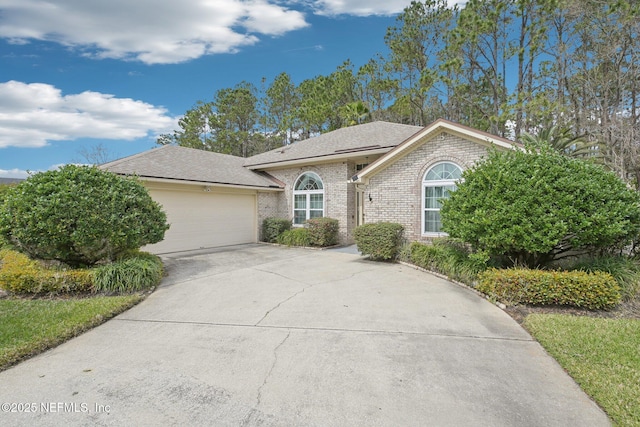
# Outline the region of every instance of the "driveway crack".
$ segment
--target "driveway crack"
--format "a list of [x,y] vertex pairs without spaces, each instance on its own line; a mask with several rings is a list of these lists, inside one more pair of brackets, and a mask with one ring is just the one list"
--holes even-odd
[[287,302],[295,297],[300,294],[305,292],[305,290],[309,287],[313,286],[314,285],[310,285],[298,291],[293,294],[280,302],[266,312],[262,318],[257,322],[256,322],[254,326],[259,326],[262,321],[272,312],[277,309],[283,304]]
[[300,294],[305,292],[306,289],[314,286],[314,284],[310,284],[296,280],[291,278],[275,272],[256,269],[260,271],[272,274],[282,277],[286,279],[296,281],[305,285],[302,289],[296,292],[283,300],[279,302],[273,307],[265,312],[263,316],[259,321],[254,324],[254,326],[259,326],[262,321],[272,312],[277,309],[283,304],[287,302]]
[[255,407],[251,409],[243,421],[242,425],[245,426],[260,412],[259,409],[262,399],[262,393],[263,389],[266,385],[275,367],[278,362],[278,352],[291,335],[291,330],[288,330],[287,334],[283,340],[274,348],[273,353],[273,362],[270,367],[262,383],[257,390],[256,403]]
[[284,344],[287,341],[291,334],[291,330],[288,330],[286,337],[274,348],[273,353],[273,362],[267,374],[264,379],[263,383],[261,385],[258,389],[257,400],[256,407],[260,406],[262,397],[262,389],[264,388],[268,381],[278,361],[278,351]]

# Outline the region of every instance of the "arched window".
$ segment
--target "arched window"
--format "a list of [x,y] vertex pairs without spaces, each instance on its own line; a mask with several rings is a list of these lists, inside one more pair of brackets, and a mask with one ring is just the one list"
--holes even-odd
[[299,177],[295,183],[293,195],[294,199],[294,224],[300,225],[310,218],[324,217],[324,190],[323,183],[319,176],[312,172],[307,172]]
[[423,213],[422,217],[423,229],[423,234],[441,233],[441,222],[440,215],[441,199],[445,199],[449,197],[450,192],[455,191],[457,182],[461,177],[462,172],[461,168],[453,163],[447,162],[443,162],[435,165],[428,170],[425,175],[423,181]]

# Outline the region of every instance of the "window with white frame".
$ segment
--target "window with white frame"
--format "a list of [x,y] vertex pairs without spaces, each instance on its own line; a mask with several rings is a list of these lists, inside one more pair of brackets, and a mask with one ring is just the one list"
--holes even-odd
[[294,186],[293,199],[294,197],[294,225],[302,225],[307,219],[322,217],[324,216],[324,188],[323,183],[319,176],[312,172],[307,172],[298,178]]
[[427,171],[423,179],[423,191],[422,230],[423,234],[434,234],[441,233],[441,220],[440,216],[441,200],[448,198],[450,193],[455,191],[457,182],[461,177],[462,171],[460,167],[453,163],[449,162],[443,162],[436,164]]

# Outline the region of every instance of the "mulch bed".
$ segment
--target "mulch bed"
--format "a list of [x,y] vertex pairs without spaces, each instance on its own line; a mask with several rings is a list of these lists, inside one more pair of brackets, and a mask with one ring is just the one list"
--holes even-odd
[[549,314],[565,314],[569,315],[619,319],[623,318],[636,319],[640,319],[640,298],[636,298],[627,302],[623,302],[613,309],[606,311],[598,311],[582,309],[573,307],[559,306],[534,306],[520,305],[507,307],[505,311],[521,325],[528,314],[538,313]]

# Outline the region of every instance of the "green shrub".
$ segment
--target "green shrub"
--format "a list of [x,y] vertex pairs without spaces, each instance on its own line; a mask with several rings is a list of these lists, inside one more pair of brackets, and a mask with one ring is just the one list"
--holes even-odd
[[593,257],[583,258],[569,268],[569,270],[578,270],[588,272],[594,272],[599,271],[608,273],[614,277],[621,289],[621,293],[623,301],[628,301],[636,297],[640,292],[640,265],[637,260],[626,256],[618,256],[608,255],[610,256]]
[[309,236],[311,243],[311,245],[316,246],[324,247],[336,245],[338,242],[339,223],[337,219],[323,217],[319,218],[315,218],[307,220],[306,227],[309,231]]
[[[4,202],[5,198],[7,197],[9,193],[17,184],[0,184],[0,209],[2,209]],[[10,246],[10,243],[3,234],[0,233],[0,249],[7,248]]]
[[138,252],[136,253],[129,253],[112,263],[96,267],[92,271],[96,291],[110,293],[127,293],[150,289],[156,287],[160,282],[163,276],[163,264],[159,257],[145,252]]
[[262,229],[262,241],[271,243],[275,243],[277,241],[277,237],[284,232],[291,229],[292,225],[292,221],[288,219],[282,218],[270,217],[263,220]]
[[401,224],[386,222],[381,222],[377,223],[364,224],[354,229],[354,237],[359,251],[364,255],[368,255],[373,259],[389,260],[394,258],[398,255],[402,240],[402,234],[404,229]]
[[311,239],[307,228],[300,227],[298,228],[293,228],[284,232],[278,236],[276,243],[289,246],[311,246]]
[[468,247],[460,242],[447,238],[433,239],[432,244],[425,244],[414,242],[410,245],[410,262],[420,267],[443,274],[450,278],[467,284],[472,285],[476,279],[479,273],[487,269],[487,264],[489,257],[484,253],[471,253]]
[[0,232],[21,251],[36,259],[55,259],[72,266],[92,265],[105,260],[115,260],[120,253],[162,240],[167,229],[166,216],[159,204],[152,200],[146,189],[137,179],[121,177],[94,167],[68,165],[56,170],[35,174],[19,184],[8,194],[0,213]]
[[525,265],[532,267],[547,265],[568,251],[582,251],[619,247],[633,240],[640,233],[640,195],[630,188],[613,173],[596,164],[563,156],[546,145],[524,152],[516,149],[505,152],[491,151],[488,157],[463,173],[463,179],[441,208],[442,227],[449,235],[471,244],[475,250],[484,250],[494,258],[502,257],[507,265]]
[[489,269],[479,275],[477,289],[491,297],[508,304],[515,304],[519,303],[535,305],[566,305],[594,309],[610,309],[619,303],[621,299],[620,288],[615,280],[610,274],[602,272],[589,273],[581,271],[551,271],[516,268],[511,269]]
[[18,184],[0,184],[0,205],[1,207],[5,199],[9,194],[15,187]]
[[14,251],[5,249],[0,251],[0,288],[16,294],[30,294],[37,295],[50,294],[77,293],[93,291],[93,283],[91,271],[87,269],[79,269],[67,270],[44,267],[40,262],[31,259],[24,254]]

